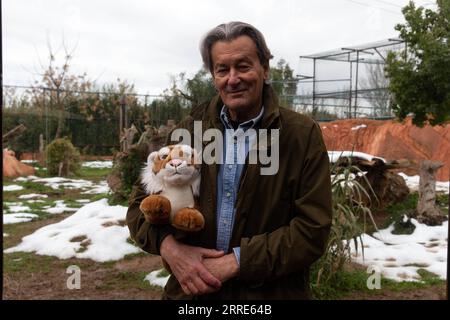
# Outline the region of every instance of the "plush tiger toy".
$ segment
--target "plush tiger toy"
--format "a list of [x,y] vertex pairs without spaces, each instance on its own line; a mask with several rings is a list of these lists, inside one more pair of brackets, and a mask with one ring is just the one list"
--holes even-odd
[[164,224],[171,223],[173,227],[180,230],[190,232],[195,232],[201,230],[204,226],[204,218],[201,212],[196,209],[196,199],[199,195],[200,183],[200,165],[197,160],[199,156],[196,150],[186,145],[178,145],[163,146],[159,151],[152,152],[148,157],[147,163],[141,174],[141,181],[148,196],[140,203],[140,209],[143,213],[146,220],[152,224]]

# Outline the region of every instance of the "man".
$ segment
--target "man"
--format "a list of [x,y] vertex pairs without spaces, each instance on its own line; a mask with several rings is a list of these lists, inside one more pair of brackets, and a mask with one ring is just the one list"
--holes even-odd
[[[204,64],[211,72],[218,95],[209,102],[194,108],[190,116],[178,126],[193,131],[193,121],[202,121],[203,130],[214,128],[224,133],[224,164],[201,164],[200,210],[205,218],[205,228],[199,232],[180,239],[170,226],[152,226],[146,223],[138,205],[145,195],[137,184],[134,190],[126,220],[132,237],[140,247],[151,253],[160,255],[170,266],[172,274],[165,288],[164,299],[310,299],[309,284],[309,266],[324,253],[331,223],[331,192],[329,162],[319,126],[313,120],[278,105],[277,97],[269,84],[269,61],[272,57],[262,34],[251,25],[239,22],[218,25],[206,35],[201,44],[201,52]],[[271,143],[278,143],[279,150],[278,169],[275,174],[261,175],[262,164],[241,163],[230,160],[230,155],[247,158],[251,137],[243,142],[233,138],[238,134],[252,130],[279,130],[278,141],[268,143],[267,149],[272,148]]]

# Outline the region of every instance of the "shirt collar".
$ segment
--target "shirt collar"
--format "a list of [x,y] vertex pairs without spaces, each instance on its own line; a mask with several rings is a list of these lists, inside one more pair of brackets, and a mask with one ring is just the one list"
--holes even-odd
[[[254,118],[239,124],[238,128],[240,128],[244,130],[244,131],[255,126],[256,123],[258,123],[262,117],[264,113],[264,106],[262,106],[260,113]],[[228,107],[224,104],[223,106],[220,113],[220,118],[222,122],[227,129],[233,129],[233,127],[230,122],[230,120],[228,116]]]

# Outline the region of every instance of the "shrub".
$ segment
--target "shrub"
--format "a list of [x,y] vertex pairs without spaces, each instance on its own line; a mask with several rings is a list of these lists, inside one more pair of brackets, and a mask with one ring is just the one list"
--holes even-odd
[[81,166],[81,160],[79,151],[75,148],[69,139],[65,138],[56,139],[51,143],[47,146],[45,151],[48,174],[51,175],[66,176],[77,173]]
[[374,193],[372,190],[367,191],[355,178],[357,174],[365,178],[361,170],[357,167],[350,164],[344,167],[336,166],[333,168],[334,176],[332,176],[332,200],[333,212],[332,225],[325,254],[313,265],[311,277],[312,278],[311,285],[314,294],[320,291],[319,285],[326,285],[331,281],[335,281],[343,269],[344,263],[350,260],[350,245],[353,240],[357,249],[363,250],[361,235],[365,230],[366,220],[369,218],[377,230],[370,208],[365,204],[364,199],[370,199],[368,192]]

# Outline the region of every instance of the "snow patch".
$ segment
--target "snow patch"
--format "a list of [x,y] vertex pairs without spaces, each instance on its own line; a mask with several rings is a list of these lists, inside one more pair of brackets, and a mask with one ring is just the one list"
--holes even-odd
[[29,213],[10,213],[8,214],[3,214],[3,224],[11,224],[24,222],[28,222],[32,220],[33,219],[38,217],[38,215]]
[[19,245],[5,250],[5,253],[18,252],[18,251],[29,252],[34,252],[40,255],[46,255],[55,256],[61,259],[67,259],[73,257],[91,259],[100,262],[119,260],[126,255],[140,252],[141,250],[135,246],[127,242],[129,235],[129,231],[127,226],[120,226],[117,221],[126,219],[127,207],[119,206],[109,206],[106,199],[102,199],[95,202],[87,204],[81,208],[75,213],[67,218],[57,223],[48,225],[39,229],[32,234],[24,237]]
[[111,161],[87,161],[82,164],[83,167],[94,168],[112,168],[113,164],[113,162]]
[[55,200],[55,205],[56,206],[45,209],[44,211],[49,213],[52,214],[60,214],[64,212],[71,211],[76,211],[80,208],[71,208],[66,206],[68,205],[64,204],[64,200],[57,200],[56,202]]
[[17,198],[21,199],[25,199],[42,198],[48,198],[48,195],[44,194],[37,194],[31,193],[33,194],[29,194],[21,195]]
[[424,269],[437,275],[442,279],[446,279],[447,243],[448,221],[444,222],[441,226],[429,226],[419,223],[416,219],[411,219],[411,223],[415,224],[415,229],[413,233],[409,235],[396,235],[392,233],[394,226],[393,224],[387,228],[375,233],[371,236],[366,234],[361,235],[364,247],[364,257],[359,243],[357,252],[353,241],[350,246],[352,259],[356,262],[364,265],[378,267],[384,277],[392,279],[396,281],[420,281],[421,277],[417,272],[420,269]]
[[4,192],[7,191],[17,191],[25,189],[21,186],[17,185],[6,185],[8,186],[3,186],[3,190]]
[[[412,191],[418,191],[419,187],[420,177],[419,175],[411,176],[409,176],[404,173],[400,172],[399,175],[401,175],[405,180],[407,185],[410,189]],[[449,193],[449,182],[447,181],[436,181],[436,191],[439,192],[443,192],[447,194]]]
[[165,269],[159,269],[161,270],[156,270],[149,273],[144,279],[144,281],[149,281],[150,284],[153,285],[159,286],[164,288],[170,276],[162,277],[158,277],[158,274]]

